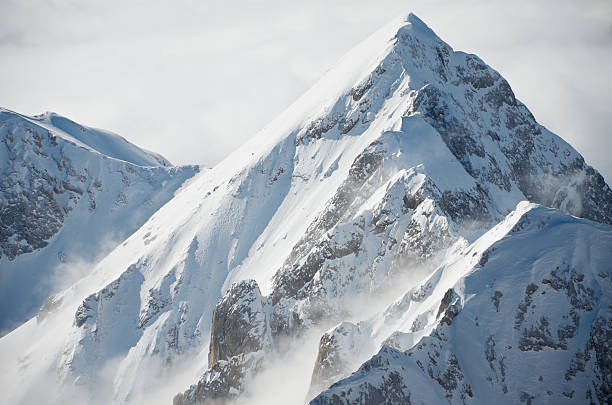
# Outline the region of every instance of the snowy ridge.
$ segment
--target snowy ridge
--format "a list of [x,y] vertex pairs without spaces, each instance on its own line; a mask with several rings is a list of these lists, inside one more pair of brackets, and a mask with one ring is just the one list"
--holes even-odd
[[[97,264],[90,274],[56,296],[43,313],[0,340],[0,356],[7,361],[9,372],[0,377],[2,386],[18,386],[8,394],[11,402],[29,402],[36,384],[49,383],[46,398],[123,402],[170,401],[179,391],[174,403],[253,400],[256,379],[272,369],[269,359],[286,353],[285,343],[345,321],[346,336],[354,336],[365,361],[389,336],[408,346],[436,331],[442,321],[427,307],[419,308],[417,330],[410,331],[418,312],[399,310],[393,319],[368,320],[407,293],[428,277],[436,294],[427,304],[444,302],[442,320],[454,305],[469,303],[468,291],[460,289],[444,298],[453,283],[442,276],[453,262],[472,267],[478,256],[465,255],[465,249],[526,199],[609,224],[612,220],[612,193],[601,177],[569,145],[537,124],[525,106],[518,102],[505,80],[475,56],[453,51],[414,15],[393,22],[356,48],[290,108],[236,152],[209,171],[198,174],[140,228]],[[352,361],[341,367],[329,360],[332,370],[315,370],[320,385],[351,372]],[[336,338],[332,330],[328,336],[341,359],[353,340]],[[294,394],[303,402],[309,388],[306,381]]]
[[109,131],[87,127],[55,113],[49,112],[35,116],[25,116],[6,109],[0,108],[0,114],[6,114],[15,115],[38,126],[45,128],[54,135],[73,143],[78,146],[97,152],[102,155],[121,160],[140,166],[158,166],[169,167],[173,165],[162,156],[156,153],[145,150],[132,144],[122,137]]

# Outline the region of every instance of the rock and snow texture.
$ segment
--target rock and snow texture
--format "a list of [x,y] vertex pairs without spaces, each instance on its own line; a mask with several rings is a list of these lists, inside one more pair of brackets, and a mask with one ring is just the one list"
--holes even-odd
[[137,229],[158,209],[170,199],[183,182],[197,173],[198,167],[172,167],[169,162],[160,156],[140,149],[117,135],[84,127],[54,113],[33,117],[28,117],[0,108],[0,309],[0,332],[29,319],[55,289],[66,288],[61,283],[74,282],[114,247]]
[[[311,401],[310,405],[345,404],[518,403],[609,403],[611,398],[612,370],[610,351],[612,344],[612,268],[610,264],[612,241],[612,227],[573,217],[559,211],[522,203],[511,215],[464,250],[457,259],[441,266],[418,287],[380,314],[352,328],[367,329],[369,338],[383,346],[352,375],[335,384]],[[348,327],[341,325],[329,333],[333,335]],[[341,349],[336,348],[338,362],[342,365]],[[318,368],[325,370],[328,365],[322,361]],[[343,358],[353,360],[354,353]]]
[[[412,14],[385,27],[348,54],[306,94],[249,142],[214,168],[195,177],[141,227],[95,266],[89,275],[55,297],[43,314],[0,340],[0,355],[10,371],[0,377],[1,386],[18,386],[7,394],[12,402],[27,402],[36,384],[53,381],[48,398],[64,398],[71,394],[118,402],[172,401],[179,404],[252,399],[252,383],[270,368],[268,359],[292,353],[287,343],[320,329],[323,349],[313,355],[307,374],[313,375],[312,389],[306,380],[296,402],[311,398],[334,380],[348,375],[385,342],[406,351],[454,324],[478,290],[455,284],[482,258],[470,251],[485,233],[512,212],[521,200],[536,202],[603,223],[612,223],[612,193],[600,175],[567,143],[538,124],[525,106],[516,99],[507,82],[476,56],[454,51]],[[432,374],[445,381],[459,378],[453,355],[461,361],[454,349],[434,340],[448,357],[432,366]],[[555,218],[566,218],[608,236],[610,228],[550,211]],[[599,281],[584,286],[595,290],[594,306],[611,294]],[[454,263],[464,263],[452,283],[441,275]],[[602,368],[589,365],[576,379],[589,378]],[[469,397],[469,389],[458,383],[452,398]],[[431,395],[439,395],[436,381],[424,380]],[[416,306],[408,296],[433,305],[434,309]],[[379,380],[397,379],[377,368]],[[501,343],[495,345],[495,362],[503,355]],[[336,392],[318,397],[317,401],[332,401]],[[503,299],[498,297],[500,311],[511,311]],[[581,325],[590,323],[589,315],[579,313]],[[556,333],[557,318],[550,319],[550,333]],[[536,362],[544,350],[528,352]],[[518,243],[504,254],[517,256]],[[534,320],[525,315],[526,334]],[[482,386],[469,382],[473,396]],[[598,249],[599,255],[610,257],[610,250]],[[510,219],[525,213],[522,205]],[[567,345],[583,342],[581,335]],[[604,266],[605,258],[591,265]],[[517,386],[507,386],[516,395]]]

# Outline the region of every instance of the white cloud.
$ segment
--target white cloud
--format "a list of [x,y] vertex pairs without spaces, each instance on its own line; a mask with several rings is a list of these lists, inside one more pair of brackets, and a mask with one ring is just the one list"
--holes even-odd
[[233,2],[184,0],[175,2],[145,1],[8,0],[0,3],[0,105],[29,114],[52,110],[85,124],[116,131],[141,146],[162,153],[175,163],[216,163],[264,126],[316,81],[343,54],[390,19],[413,10],[454,48],[476,53],[508,79],[518,97],[530,108],[539,121],[574,145],[608,180],[612,179],[612,143],[607,120],[612,112],[612,5],[608,0],[574,1],[429,1],[342,1],[282,2],[278,0]]

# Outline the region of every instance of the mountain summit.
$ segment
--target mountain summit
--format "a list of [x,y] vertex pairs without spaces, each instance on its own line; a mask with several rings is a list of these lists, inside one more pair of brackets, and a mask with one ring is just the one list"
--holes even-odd
[[[545,397],[557,402],[586,397],[604,402],[609,398],[609,364],[603,359],[610,330],[610,269],[605,267],[611,256],[612,192],[600,175],[566,142],[537,123],[527,108],[517,99],[506,81],[476,56],[453,50],[413,14],[388,24],[348,54],[309,91],[245,145],[209,171],[199,173],[135,232],[96,265],[90,274],[56,296],[33,319],[0,340],[0,355],[9,371],[0,377],[12,402],[36,401],[36,387],[45,385],[45,398],[135,402],[162,400],[179,404],[242,401],[252,403],[381,404],[439,401],[486,403],[492,394],[511,403]],[[534,383],[519,365],[527,358],[532,362],[551,361],[570,374],[541,370],[543,382]],[[489,321],[495,308],[513,328],[495,328]],[[561,238],[557,230],[581,237]],[[469,351],[461,352],[461,345],[472,340]],[[557,252],[575,252],[564,256],[551,253],[553,243]],[[468,364],[472,359],[488,373]]]

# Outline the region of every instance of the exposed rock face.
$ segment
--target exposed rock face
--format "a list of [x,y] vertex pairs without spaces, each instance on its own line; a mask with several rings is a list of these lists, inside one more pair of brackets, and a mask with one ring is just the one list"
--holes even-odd
[[360,352],[369,352],[373,350],[370,340],[368,339],[371,332],[367,326],[361,326],[353,324],[349,322],[343,322],[324,334],[320,339],[318,355],[315,363],[308,397],[312,397],[338,380],[349,373],[355,365],[355,360]]
[[263,359],[262,352],[271,342],[270,330],[268,320],[269,305],[266,299],[262,297],[257,283],[253,280],[247,280],[233,285],[214,308],[208,364],[210,368],[197,384],[190,387],[185,393],[177,395],[174,399],[174,405],[180,405],[219,401],[224,401],[235,398],[244,388],[244,383],[248,376],[257,372]]
[[245,378],[259,371],[261,366],[262,359],[254,353],[235,356],[227,360],[220,361],[214,364],[197,384],[193,385],[185,392],[177,394],[173,399],[173,405],[210,404],[215,404],[219,405],[229,403],[237,398],[244,389]]
[[[11,126],[3,140],[4,153],[8,155],[8,166],[4,168],[0,186],[3,196],[0,214],[0,258],[4,255],[13,260],[19,255],[45,247],[49,239],[58,232],[64,222],[64,214],[73,208],[67,204],[62,208],[58,202],[59,195],[67,194],[66,204],[79,198],[85,193],[80,183],[86,181],[72,168],[66,171],[66,180],[56,178],[40,167],[37,161],[28,161],[24,155],[29,152],[43,159],[49,159],[48,151],[57,148],[58,144],[56,138],[46,131],[40,134],[25,126],[15,128],[11,123],[5,121],[2,126]],[[55,164],[61,168],[69,163],[58,156]],[[16,128],[26,133],[20,137],[14,133]],[[21,175],[22,170],[27,175]]]
[[209,364],[214,364],[221,360],[226,360],[238,354],[255,352],[263,349],[265,339],[268,332],[266,310],[266,301],[261,295],[259,288],[254,280],[248,280],[232,286],[230,290],[216,306],[213,312],[213,317],[209,358]]

